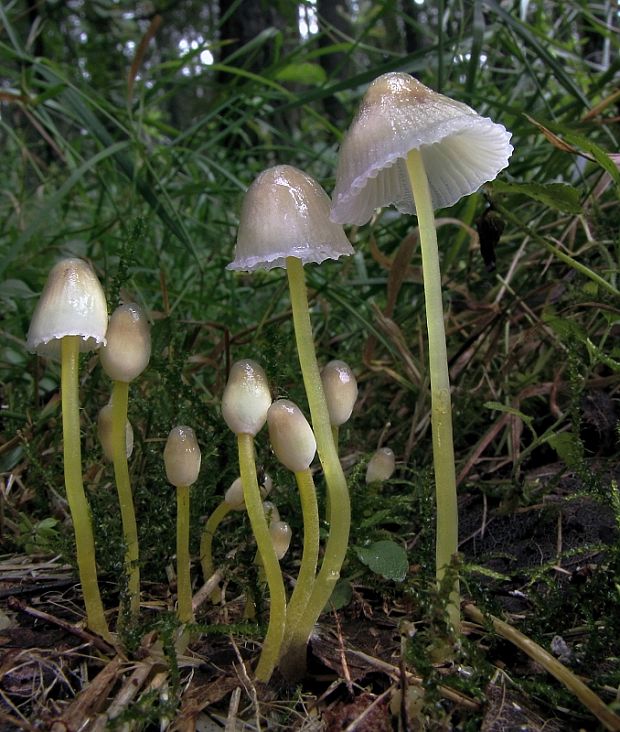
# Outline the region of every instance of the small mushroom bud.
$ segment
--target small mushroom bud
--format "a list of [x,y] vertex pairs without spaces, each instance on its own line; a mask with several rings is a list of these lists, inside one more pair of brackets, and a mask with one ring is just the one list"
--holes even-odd
[[311,428],[305,417],[297,405],[285,398],[274,402],[268,410],[267,419],[270,439],[273,450],[282,464],[294,473],[301,472],[308,469],[315,455],[316,449],[316,441]]
[[379,448],[372,456],[367,466],[366,477],[366,483],[368,484],[387,481],[393,475],[395,468],[395,456],[393,451],[389,448]]
[[255,436],[265,424],[268,409],[271,403],[271,396],[266,375],[261,366],[251,359],[234,362],[229,377],[222,399],[222,414],[229,428],[236,434],[248,434]]
[[224,502],[233,510],[242,511],[240,510],[245,510],[245,506],[242,483],[240,477],[237,477],[226,491],[224,497]]
[[277,558],[280,560],[284,557],[289,548],[292,536],[292,532],[291,528],[286,522],[277,520],[279,521],[272,521],[269,526],[269,531]]
[[198,478],[201,462],[201,453],[193,429],[186,426],[176,426],[170,431],[164,451],[164,459],[167,478],[170,483],[176,487],[192,485]]
[[[110,403],[100,409],[97,422],[98,436],[106,459],[112,462],[113,458],[112,429],[112,404]],[[133,452],[134,438],[132,426],[127,419],[125,436],[126,438],[126,455],[128,459]]]
[[321,378],[329,412],[331,425],[337,427],[347,422],[351,415],[358,394],[357,381],[351,369],[343,360],[332,360],[322,369]]
[[129,303],[118,307],[111,315],[106,334],[106,343],[99,351],[102,366],[106,373],[112,380],[129,383],[139,376],[147,366],[151,356],[151,346],[150,329],[146,316],[140,306],[134,303]]

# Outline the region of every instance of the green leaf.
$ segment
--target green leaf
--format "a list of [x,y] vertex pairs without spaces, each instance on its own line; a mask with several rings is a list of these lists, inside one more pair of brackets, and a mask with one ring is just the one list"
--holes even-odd
[[336,585],[324,610],[324,612],[332,610],[338,610],[346,606],[351,602],[353,594],[352,584],[347,580],[341,580]]
[[579,466],[583,457],[583,451],[581,443],[572,432],[568,431],[552,435],[548,438],[547,442],[556,452],[561,460],[570,468],[575,468]]
[[582,208],[577,190],[568,184],[560,183],[543,184],[535,183],[512,183],[501,180],[496,180],[493,185],[493,190],[501,193],[523,195],[564,213],[577,214],[581,213]]
[[409,565],[406,552],[402,546],[390,540],[384,540],[375,542],[369,546],[365,547],[357,547],[355,550],[359,560],[375,573],[380,575],[387,579],[399,582],[403,581],[406,577]]
[[275,78],[281,82],[290,82],[309,85],[321,85],[325,83],[327,77],[325,71],[319,64],[308,62],[303,62],[299,63],[291,63],[286,65],[275,74]]

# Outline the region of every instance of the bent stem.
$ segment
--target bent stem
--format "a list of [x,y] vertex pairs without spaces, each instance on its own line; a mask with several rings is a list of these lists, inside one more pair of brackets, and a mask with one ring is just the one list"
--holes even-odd
[[[200,559],[204,581],[207,582],[214,572],[214,566],[212,554],[212,548],[213,538],[217,529],[222,521],[233,508],[223,500],[211,514],[206,522],[202,533],[200,547]],[[217,587],[208,595],[213,603],[219,602],[221,595],[219,587]]]
[[477,623],[483,627],[489,619],[496,633],[511,642],[527,655],[539,664],[559,681],[587,707],[600,721],[609,730],[620,731],[620,718],[587,686],[569,669],[535,642],[507,623],[491,615],[485,616],[474,604],[465,604],[465,613]]
[[[452,427],[451,398],[443,312],[441,278],[435,223],[429,186],[421,154],[418,150],[410,150],[407,159],[407,169],[417,213],[421,251],[428,339],[431,400],[432,439],[436,497],[436,577],[439,585],[458,548],[458,514]],[[447,608],[448,617],[456,633],[460,634],[460,592],[457,578],[453,586]]]
[[314,347],[303,266],[299,258],[287,257],[286,264],[292,308],[297,349],[319,456],[323,469],[328,492],[330,530],[320,571],[316,579],[312,593],[302,617],[291,639],[288,652],[302,656],[314,624],[331,596],[345,558],[348,544],[350,525],[350,501],[345,477],[339,460],[332,433],[329,415]]
[[263,645],[263,649],[255,673],[256,679],[261,682],[268,682],[278,661],[286,622],[286,598],[281,570],[271,539],[264,512],[256,474],[254,455],[253,437],[249,434],[238,434],[239,465],[245,504],[265,572],[271,600],[269,625]]
[[74,528],[78,569],[85,605],[88,627],[106,639],[111,640],[98,585],[94,541],[91,520],[82,480],[78,385],[79,336],[66,336],[61,339],[61,388],[63,431],[64,469],[66,492]]
[[113,460],[115,478],[121,514],[124,538],[126,547],[125,560],[125,568],[128,584],[129,611],[131,619],[136,620],[139,614],[140,602],[140,584],[139,551],[137,526],[127,460],[126,431],[129,383],[114,380],[112,395],[112,426]]
[[177,532],[176,543],[177,565],[177,615],[180,622],[185,624],[193,622],[194,618],[192,605],[189,548],[190,510],[190,486],[177,486]]
[[289,644],[301,619],[313,589],[317,567],[319,543],[319,518],[315,487],[310,469],[295,474],[300,494],[304,530],[302,558],[296,584],[288,605],[287,618],[280,669],[286,678],[294,678],[305,672],[305,655],[302,648],[294,647],[289,654]]

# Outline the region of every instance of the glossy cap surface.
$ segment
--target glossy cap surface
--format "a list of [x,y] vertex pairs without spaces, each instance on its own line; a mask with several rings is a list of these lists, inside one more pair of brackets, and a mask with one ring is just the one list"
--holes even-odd
[[250,359],[236,361],[232,366],[227,384],[222,397],[222,414],[229,428],[236,434],[249,434],[255,436],[264,425],[267,417],[267,411],[272,401],[266,374],[260,365]]
[[450,206],[464,196],[476,191],[482,184],[495,178],[499,171],[506,167],[513,149],[509,142],[511,135],[503,126],[481,116],[467,105],[449,98],[430,89],[407,73],[393,72],[378,77],[369,87],[340,148],[331,216],[335,222],[361,225],[368,222],[377,208],[393,205],[403,213],[416,213],[405,162],[409,152],[414,149],[420,150],[430,185],[432,201],[434,209]]
[[102,287],[93,270],[87,262],[76,258],[68,258],[57,263],[50,272],[47,281],[33,315],[27,338],[27,346],[29,350],[48,356],[60,357],[60,340],[66,336],[78,336],[80,340],[80,351],[84,352],[95,349],[105,343],[108,316],[106,298]]
[[176,426],[170,432],[164,450],[164,460],[166,473],[168,481],[176,487],[185,486],[190,486],[198,479],[201,463],[201,453],[193,429],[186,426]]
[[332,360],[326,364],[321,373],[321,378],[325,395],[330,418],[330,425],[339,426],[347,422],[350,417],[358,395],[357,381],[350,367],[342,360]]
[[316,441],[311,427],[299,407],[289,400],[281,399],[274,402],[268,410],[267,420],[271,445],[274,452],[282,464],[294,473],[301,472],[307,470],[315,456],[316,448]]
[[131,382],[141,374],[149,363],[151,352],[150,326],[143,310],[136,303],[127,303],[115,309],[110,318],[106,334],[106,344],[100,349],[99,356],[103,368],[108,376],[113,380],[124,382]]
[[254,181],[246,193],[242,207],[234,260],[227,269],[248,271],[286,266],[285,259],[290,256],[300,258],[304,264],[312,262],[319,263],[327,259],[337,259],[341,256],[353,254],[353,250],[341,226],[330,220],[330,201],[323,189],[314,179],[298,169],[288,165],[279,165],[263,171]]

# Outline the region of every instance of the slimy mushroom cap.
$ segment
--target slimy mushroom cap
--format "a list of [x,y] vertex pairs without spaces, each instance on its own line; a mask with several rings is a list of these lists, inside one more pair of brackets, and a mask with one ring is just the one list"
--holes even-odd
[[362,225],[369,221],[376,208],[393,205],[402,213],[416,213],[406,168],[407,154],[414,149],[420,149],[428,178],[434,209],[450,206],[464,196],[476,191],[482,184],[495,178],[500,170],[506,167],[513,149],[509,142],[511,135],[502,125],[480,115],[464,103],[458,102],[430,89],[405,72],[391,72],[378,77],[368,88],[357,114],[345,136],[340,149],[331,216],[335,222]]
[[234,261],[228,265],[228,269],[248,271],[286,266],[286,257],[297,257],[305,264],[312,262],[319,263],[327,259],[337,259],[341,256],[353,254],[353,250],[341,226],[330,220],[330,201],[323,189],[314,179],[297,168],[287,165],[278,165],[262,172],[251,185],[244,198],[240,219]]
[[60,340],[66,336],[78,336],[80,340],[80,351],[85,352],[95,349],[104,344],[108,319],[106,298],[102,287],[91,266],[83,260],[76,258],[67,258],[59,262],[52,268],[32,318],[27,338],[27,346],[29,350],[44,355],[58,358],[60,354]]

